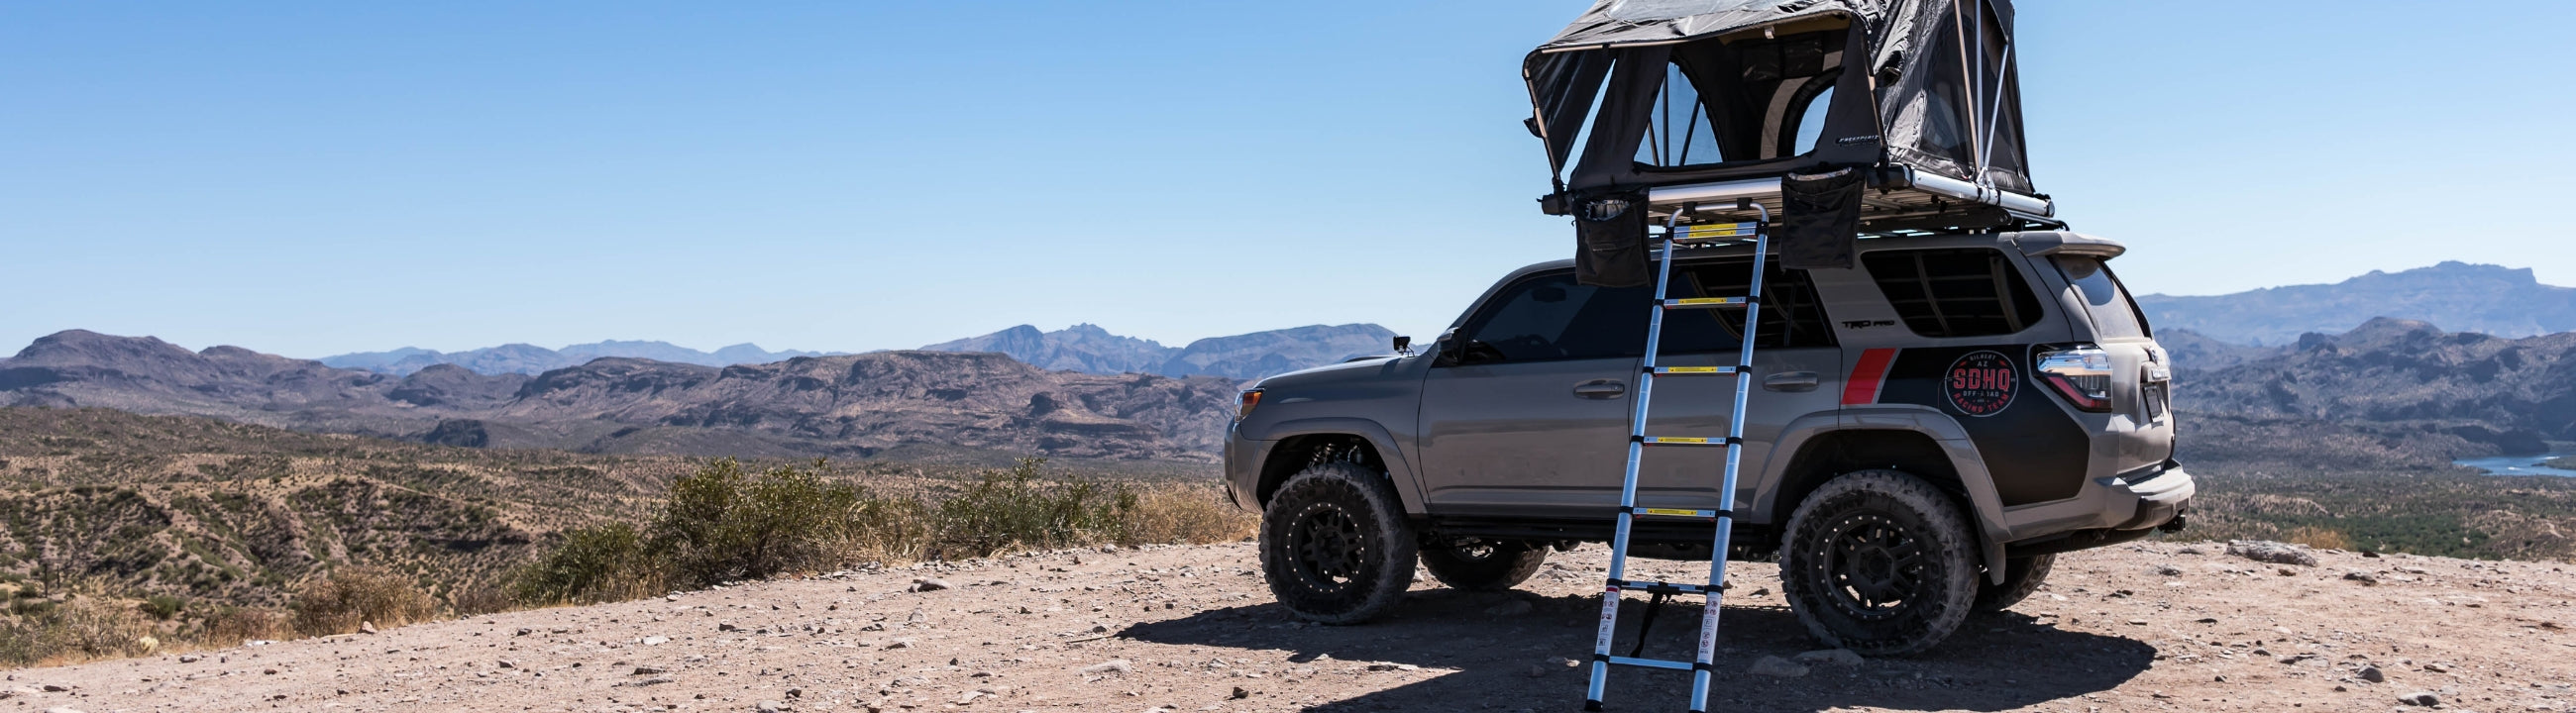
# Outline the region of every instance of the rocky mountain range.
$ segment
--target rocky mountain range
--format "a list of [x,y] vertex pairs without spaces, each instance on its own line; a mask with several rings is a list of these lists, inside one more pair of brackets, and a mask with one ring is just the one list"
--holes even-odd
[[2237,348],[2235,364],[2202,370],[2177,350],[2176,409],[2246,419],[2289,419],[2318,421],[2361,429],[2389,439],[2465,442],[2435,449],[2451,456],[2534,453],[2547,449],[2547,441],[2576,441],[2576,331],[2513,339],[2471,332],[2449,332],[2422,321],[2377,318],[2341,335],[2310,334],[2280,348]]
[[2396,272],[2375,271],[2334,284],[2296,285],[2211,296],[2138,295],[2137,301],[2163,336],[2165,329],[2185,329],[2225,343],[2264,346],[2289,345],[2309,333],[2340,334],[2376,317],[2428,321],[2449,329],[2508,337],[2525,337],[2576,330],[2576,288],[2540,284],[2531,270],[2448,261],[2433,266]]
[[446,352],[410,347],[381,352],[361,352],[324,357],[316,361],[328,366],[405,376],[439,364],[455,365],[480,374],[538,374],[555,369],[576,366],[598,358],[611,357],[640,358],[666,362],[719,367],[750,363],[768,363],[806,356],[825,356],[825,353],[793,350],[770,352],[748,342],[706,352],[657,341],[629,341],[611,340],[552,349],[519,343],[455,352]]
[[1394,332],[1376,324],[1317,325],[1197,340],[1184,347],[1168,347],[1154,341],[1116,335],[1092,324],[1078,324],[1063,330],[1044,332],[1028,324],[985,335],[924,346],[925,351],[1002,353],[1040,368],[1101,374],[1150,373],[1171,376],[1215,375],[1248,380],[1341,361],[1356,356],[1390,354]]
[[468,446],[550,448],[599,453],[868,457],[892,453],[918,459],[1031,453],[1072,458],[1205,460],[1213,456],[1238,383],[1227,377],[1176,378],[1147,374],[1110,376],[1043,370],[998,354],[912,351],[796,358],[774,363],[718,367],[611,356],[535,374],[480,374],[456,364],[432,365],[400,377],[220,346],[193,352],[151,337],[122,337],[77,330],[46,336],[0,364],[0,405],[110,408],[137,413],[198,415],[303,430],[363,434]]

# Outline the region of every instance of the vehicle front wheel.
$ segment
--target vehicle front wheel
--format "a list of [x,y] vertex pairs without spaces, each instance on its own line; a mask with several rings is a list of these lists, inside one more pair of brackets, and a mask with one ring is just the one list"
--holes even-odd
[[1974,609],[1980,613],[1993,613],[2002,611],[2025,599],[2037,591],[2053,567],[2054,553],[2007,559],[2004,580],[2001,584],[1995,584],[1983,577],[1979,578],[1979,591]]
[[1907,655],[1927,650],[1949,636],[1966,620],[1978,592],[1978,565],[1974,535],[1954,501],[1925,481],[1897,470],[1864,470],[1830,480],[1800,503],[1790,520],[1780,555],[1783,588],[1801,621],[1823,643],[1869,656]]
[[1259,553],[1266,580],[1278,601],[1300,618],[1327,624],[1357,624],[1378,616],[1400,601],[1411,584],[1417,557],[1417,543],[1385,474],[1351,463],[1325,463],[1312,466],[1283,483],[1265,508],[1259,536]]
[[1439,581],[1452,589],[1489,591],[1509,589],[1533,576],[1545,561],[1548,548],[1543,545],[1513,540],[1471,540],[1420,550],[1422,565]]

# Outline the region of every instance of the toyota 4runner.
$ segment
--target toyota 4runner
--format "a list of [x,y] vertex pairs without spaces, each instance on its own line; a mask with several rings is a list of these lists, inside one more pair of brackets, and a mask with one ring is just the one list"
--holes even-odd
[[[1778,559],[1786,595],[1807,629],[1827,644],[1879,656],[1923,651],[1955,631],[1972,612],[2001,610],[2034,592],[2057,554],[2179,529],[2195,483],[2172,458],[2175,424],[2168,402],[2170,359],[2106,263],[2124,251],[2116,241],[2047,230],[1861,240],[1855,269],[1785,270],[1772,260],[1764,278],[1739,489],[1718,494],[1724,448],[1649,451],[1639,473],[1639,507],[1734,510],[1734,559]],[[1500,279],[1427,351],[1368,358],[1268,378],[1245,392],[1224,449],[1227,490],[1236,505],[1262,513],[1259,559],[1276,599],[1301,617],[1330,624],[1366,621],[1401,601],[1419,565],[1454,589],[1507,589],[1532,576],[1549,551],[1611,539],[1653,289],[1579,285],[1569,260],[1527,266]],[[1725,434],[1731,413],[1734,379],[1658,380],[1650,417],[1657,435]],[[1660,365],[1736,365],[1743,310],[1704,310],[1667,313]],[[1751,246],[1685,249],[1676,256],[1668,298],[1743,295],[1750,281]],[[1706,561],[1712,536],[1707,522],[1638,521],[1632,555]]]

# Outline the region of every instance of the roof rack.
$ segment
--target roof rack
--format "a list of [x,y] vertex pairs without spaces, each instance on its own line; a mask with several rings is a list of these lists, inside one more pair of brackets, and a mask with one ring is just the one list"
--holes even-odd
[[[2045,195],[2035,196],[1979,185],[1902,165],[1884,165],[1874,168],[1863,203],[1860,230],[1865,234],[1895,236],[1981,230],[2063,229],[2066,223],[2054,217],[2054,201]],[[1648,190],[1649,215],[1658,223],[1686,206],[1698,205],[1700,210],[1684,214],[1683,224],[1730,221],[1756,204],[1775,215],[1782,211],[1781,177],[1771,177],[1655,187]],[[1748,200],[1744,207],[1732,205]]]

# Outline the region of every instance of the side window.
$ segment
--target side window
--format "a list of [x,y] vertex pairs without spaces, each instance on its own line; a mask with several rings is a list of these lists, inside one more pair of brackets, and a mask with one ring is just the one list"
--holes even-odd
[[2103,337],[2151,337],[2150,327],[2113,273],[2100,258],[2086,256],[2057,256],[2052,261],[2078,293],[2099,335]]
[[[1776,259],[1767,261],[1756,348],[1830,347],[1837,344],[1808,272],[1783,269]],[[1741,348],[1744,309],[1720,309],[1716,310],[1676,310],[1665,314],[1665,353],[1731,352]],[[1670,298],[1743,296],[1748,291],[1751,261],[1746,258],[1712,262],[1678,264]]]
[[1909,329],[1920,336],[1935,338],[2009,335],[2019,333],[2044,316],[2040,302],[2007,254],[1991,248],[1884,250],[1863,254],[1862,263]]
[[1471,362],[1564,360],[1633,356],[1641,352],[1646,326],[1649,288],[1609,288],[1581,285],[1570,272],[1546,274],[1527,279],[1506,289],[1467,325],[1463,333],[1474,342],[1467,354]]

